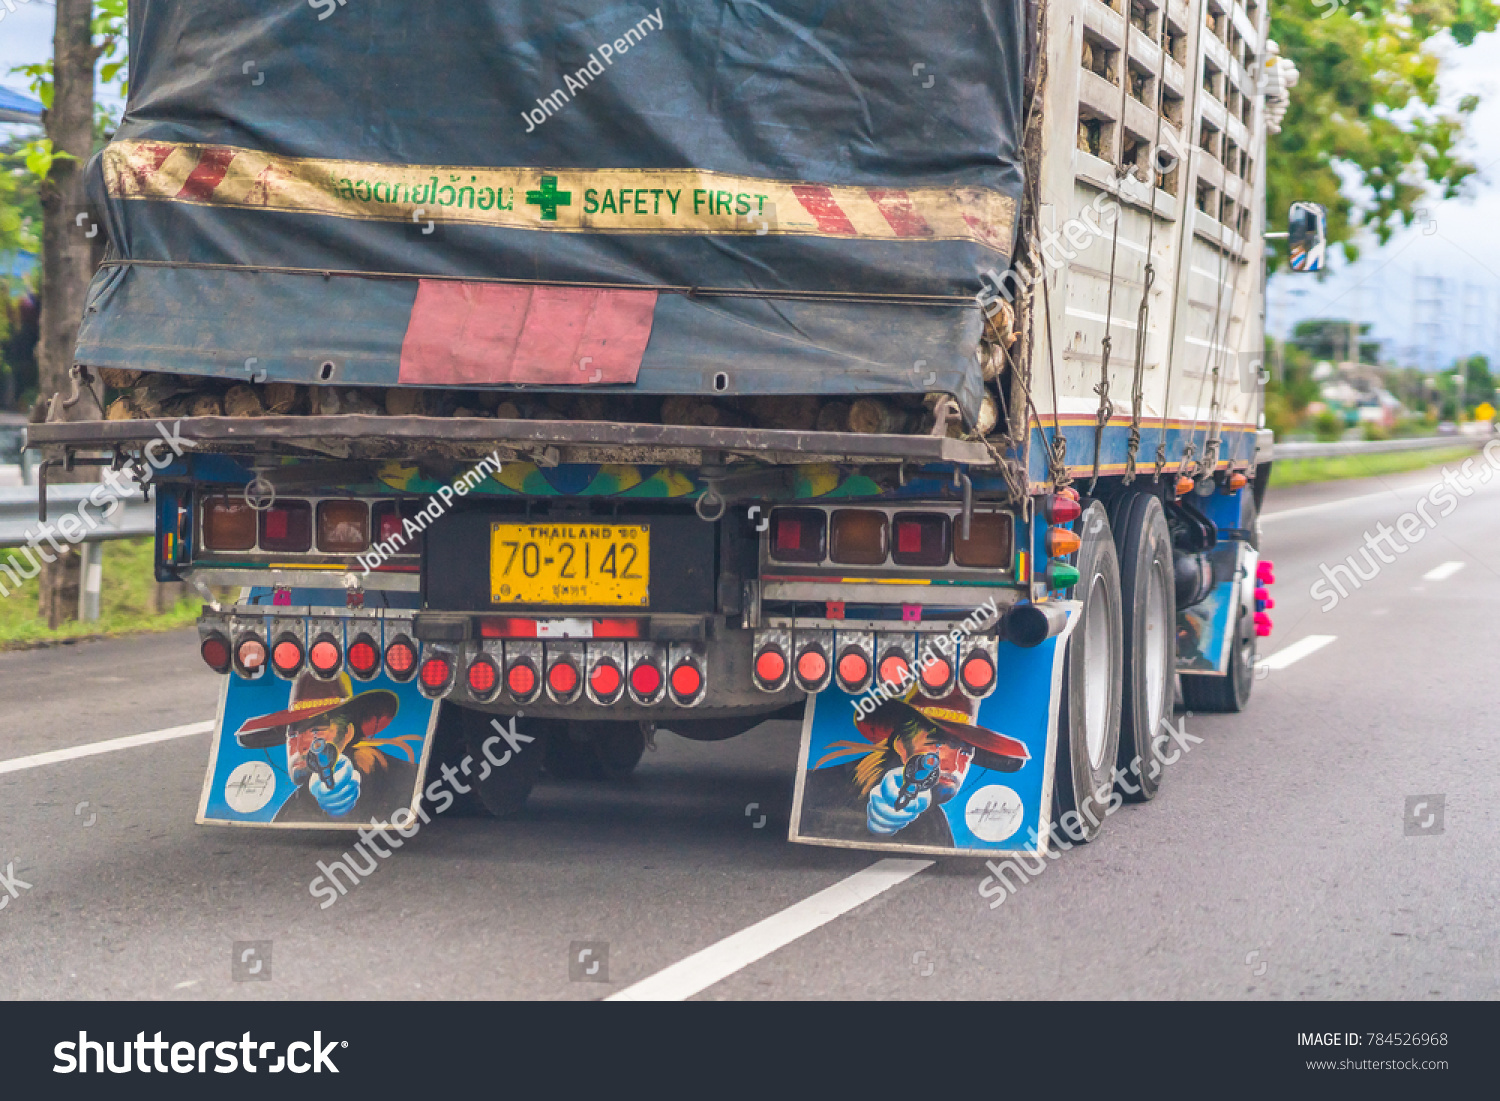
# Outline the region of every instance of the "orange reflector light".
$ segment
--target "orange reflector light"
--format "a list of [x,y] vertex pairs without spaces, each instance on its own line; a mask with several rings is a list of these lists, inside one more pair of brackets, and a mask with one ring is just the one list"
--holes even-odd
[[772,685],[779,682],[786,673],[787,665],[786,658],[780,651],[773,649],[766,649],[756,659],[755,669],[757,677],[762,681]]
[[892,654],[882,661],[879,668],[880,677],[882,681],[894,684],[902,683],[909,675],[910,666],[906,659]]
[[362,637],[358,639],[350,646],[346,657],[347,663],[354,672],[361,676],[368,676],[373,674],[378,667],[379,661],[379,654],[374,644],[370,639]]
[[523,698],[531,695],[536,689],[538,681],[536,671],[530,663],[523,661],[512,665],[507,674],[507,686],[513,695]]
[[1078,551],[1081,546],[1081,537],[1075,533],[1065,528],[1053,527],[1047,532],[1047,548],[1048,556],[1052,558],[1061,558],[1066,557]]
[[851,652],[845,654],[839,659],[838,668],[838,675],[845,682],[851,684],[861,684],[869,673],[869,663],[863,655]]
[[315,671],[326,676],[337,670],[340,663],[341,657],[338,645],[330,639],[322,638],[314,642],[309,652],[309,661]]
[[301,647],[296,641],[289,639],[283,639],[274,646],[272,653],[272,661],[275,668],[280,672],[287,675],[294,673],[302,665],[303,655]]
[[1175,483],[1175,492],[1178,497],[1185,496],[1193,491],[1195,483],[1192,478],[1185,476],[1180,476]]
[[1056,495],[1068,498],[1076,502],[1080,501],[1080,496],[1078,490],[1070,486],[1056,490]]
[[429,690],[438,690],[447,684],[451,677],[452,669],[451,663],[445,657],[433,656],[425,660],[422,664],[420,672],[420,680],[422,685]]
[[417,656],[414,646],[403,638],[392,642],[387,648],[385,657],[388,670],[394,679],[404,680],[411,674],[415,667]]
[[981,691],[988,688],[994,679],[995,673],[994,667],[987,658],[979,657],[972,657],[963,664],[962,675],[965,685],[975,691]]
[[660,688],[662,684],[662,674],[659,668],[652,664],[643,662],[630,671],[630,680],[631,686],[636,693],[643,697],[649,697],[655,694]]
[[805,682],[816,682],[822,679],[826,672],[828,667],[827,661],[823,654],[815,650],[810,650],[803,653],[797,660],[797,673]]
[[475,660],[469,667],[467,673],[468,686],[475,695],[484,696],[494,691],[499,681],[498,669],[492,660],[484,656]]
[[702,686],[703,682],[702,674],[694,665],[687,663],[679,664],[671,673],[671,684],[673,692],[678,696],[684,698],[690,698],[696,695]]
[[921,679],[928,688],[937,689],[948,683],[952,673],[952,668],[946,660],[937,659],[922,669]]
[[1233,492],[1241,490],[1247,485],[1249,480],[1245,474],[1236,472],[1229,477],[1228,482],[1228,489]]
[[221,633],[213,632],[203,639],[200,648],[200,654],[208,665],[217,672],[223,673],[227,671],[230,663],[230,647],[227,639]]
[[609,697],[615,694],[620,688],[622,684],[622,678],[619,669],[610,661],[596,666],[590,677],[590,685],[594,693],[601,697]]
[[251,672],[258,670],[264,665],[267,654],[266,647],[260,639],[252,637],[242,640],[237,650],[237,657],[239,665],[244,669]]

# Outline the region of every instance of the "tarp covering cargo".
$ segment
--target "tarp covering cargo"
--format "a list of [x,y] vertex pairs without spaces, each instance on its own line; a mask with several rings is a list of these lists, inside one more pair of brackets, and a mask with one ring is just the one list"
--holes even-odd
[[1025,56],[1021,0],[949,0],[937,6],[878,0],[480,0],[422,5],[384,0],[315,0],[266,6],[220,0],[132,0],[130,103],[116,138],[91,167],[91,186],[113,248],[92,289],[76,358],[87,365],[362,386],[621,386],[645,392],[746,394],[951,391],[971,413],[979,398],[980,273],[1006,266],[1021,193],[1020,118]]

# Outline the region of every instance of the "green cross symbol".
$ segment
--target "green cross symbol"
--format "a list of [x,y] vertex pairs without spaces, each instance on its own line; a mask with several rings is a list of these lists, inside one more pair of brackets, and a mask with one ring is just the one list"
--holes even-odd
[[571,206],[571,192],[557,192],[557,176],[542,176],[539,190],[526,192],[525,202],[529,205],[538,205],[541,209],[541,219],[545,221],[556,221],[558,206]]

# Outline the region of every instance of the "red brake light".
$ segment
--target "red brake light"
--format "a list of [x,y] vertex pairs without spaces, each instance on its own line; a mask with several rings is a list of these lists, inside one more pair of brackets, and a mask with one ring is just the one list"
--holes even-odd
[[936,659],[930,664],[924,667],[921,673],[921,678],[924,685],[932,689],[939,689],[948,682],[952,674],[952,667],[945,659]]
[[662,672],[654,665],[643,661],[630,671],[630,681],[632,689],[639,695],[643,697],[649,697],[655,694],[660,688],[662,684]]
[[548,672],[548,682],[553,691],[561,695],[566,695],[573,692],[579,684],[579,674],[577,668],[569,661],[560,661],[552,665]]
[[227,672],[230,662],[230,645],[224,635],[218,632],[213,632],[203,639],[200,646],[200,653],[206,663],[217,672]]
[[347,663],[352,670],[361,676],[369,676],[375,672],[379,664],[379,654],[373,642],[366,637],[361,637],[350,646],[347,655]]
[[963,666],[962,676],[966,686],[976,691],[987,689],[994,679],[994,667],[987,658],[979,657],[973,657],[966,661]]
[[511,693],[517,697],[522,698],[529,697],[537,688],[537,675],[533,666],[526,660],[512,665],[507,674],[507,685]]
[[822,653],[816,650],[808,650],[797,658],[797,673],[806,682],[816,682],[822,679],[828,668],[827,660]]
[[423,661],[420,672],[420,680],[423,687],[435,691],[445,686],[451,678],[452,672],[451,662],[445,657],[439,656],[432,656]]
[[339,647],[334,641],[328,638],[321,638],[314,642],[309,652],[309,661],[315,671],[325,676],[330,675],[338,669],[341,658]]
[[702,686],[703,681],[701,672],[693,665],[688,663],[683,663],[673,670],[671,677],[672,691],[679,697],[690,698],[696,695]]
[[404,639],[397,639],[388,646],[385,655],[387,668],[393,678],[399,680],[405,680],[415,668],[417,656],[414,646]]
[[620,688],[622,684],[622,679],[620,671],[613,663],[599,663],[594,669],[590,677],[590,685],[595,694],[601,697],[609,697],[615,694]]
[[880,665],[879,672],[881,680],[893,684],[902,683],[907,677],[909,673],[909,664],[905,658],[893,655],[884,659]]
[[266,646],[259,638],[249,637],[242,640],[237,649],[237,657],[238,663],[245,671],[253,673],[258,670],[264,665],[267,655]]
[[809,564],[822,562],[825,556],[826,536],[826,516],[820,509],[776,509],[771,515],[771,554],[775,559],[786,562]]
[[260,514],[260,550],[282,553],[305,553],[311,549],[312,537],[312,512],[310,503],[303,501],[284,501],[274,504]]
[[1048,524],[1061,525],[1071,524],[1082,516],[1082,505],[1073,497],[1055,494],[1047,497],[1044,509]]
[[895,538],[892,557],[895,564],[903,566],[947,566],[951,554],[949,518],[941,514],[901,513],[894,518]]
[[287,676],[294,674],[301,666],[303,659],[302,647],[294,640],[288,638],[277,641],[272,651],[272,662],[277,671]]
[[486,657],[479,657],[469,667],[467,673],[468,686],[475,695],[486,696],[495,690],[499,682],[498,669],[492,660]]
[[838,672],[840,679],[849,684],[857,685],[863,682],[869,671],[869,663],[865,657],[858,653],[851,652],[845,654],[839,659]]
[[756,659],[756,674],[762,681],[773,684],[781,680],[785,674],[787,667],[786,658],[779,650],[769,649],[762,652]]

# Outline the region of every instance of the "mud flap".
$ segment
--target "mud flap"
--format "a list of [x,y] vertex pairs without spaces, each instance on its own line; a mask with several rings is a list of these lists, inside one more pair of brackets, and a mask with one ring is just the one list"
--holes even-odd
[[1259,555],[1249,544],[1236,540],[1219,543],[1209,554],[1213,575],[1213,587],[1208,597],[1200,603],[1177,610],[1177,671],[1183,675],[1206,676],[1227,676],[1238,609],[1248,603],[1250,614],[1254,612],[1254,577]]
[[1059,635],[1029,650],[1002,641],[997,648],[997,689],[982,701],[971,700],[956,692],[941,700],[930,699],[909,688],[887,699],[868,691],[856,698],[833,686],[810,699],[805,713],[789,839],[794,842],[877,851],[982,856],[1046,853],[1066,643],[1082,605],[1069,600],[1067,625]]
[[[230,672],[221,691],[215,734],[197,816],[197,823],[282,828],[354,830],[379,825],[408,825],[404,811],[415,815],[431,749],[438,705],[420,694],[415,682],[395,683],[382,671],[369,681],[354,681],[346,671],[329,680],[318,679],[305,669],[295,679],[285,681],[268,670],[252,681]],[[293,600],[314,604],[310,593],[294,591]],[[340,614],[344,609],[322,608],[320,614]]]

